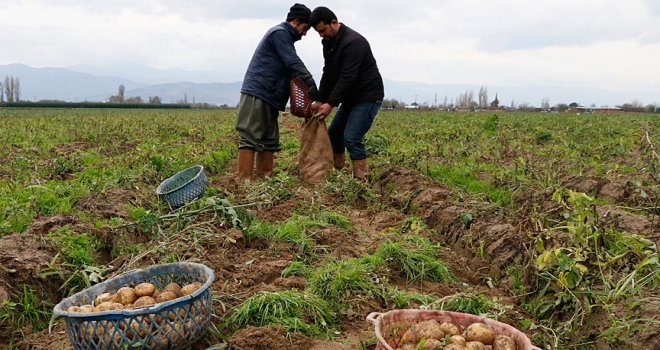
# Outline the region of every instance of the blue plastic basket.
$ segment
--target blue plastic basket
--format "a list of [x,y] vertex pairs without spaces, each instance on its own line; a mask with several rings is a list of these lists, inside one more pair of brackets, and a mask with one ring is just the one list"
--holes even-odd
[[203,170],[203,166],[197,165],[184,170],[165,180],[157,187],[156,192],[160,197],[173,207],[179,207],[193,200],[202,196],[208,183],[208,179]]
[[[205,265],[193,263],[174,263],[152,266],[145,269],[134,270],[100,283],[65,299],[55,306],[54,314],[66,318],[68,338],[75,349],[182,349],[190,345],[204,335],[210,324],[210,316],[212,312],[212,302],[209,288],[214,278],[214,272]],[[92,313],[66,312],[70,306],[92,305],[95,297],[106,292],[116,292],[119,288],[127,286],[133,287],[144,282],[153,283],[158,290],[170,283],[175,282],[182,286],[197,282],[204,284],[192,294],[169,301],[145,307]]]

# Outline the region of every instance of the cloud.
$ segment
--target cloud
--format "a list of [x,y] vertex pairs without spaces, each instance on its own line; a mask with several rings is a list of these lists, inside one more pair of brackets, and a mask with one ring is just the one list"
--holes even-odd
[[[588,85],[621,89],[646,88],[658,91],[658,85],[649,78],[660,75],[654,59],[660,56],[660,26],[656,25],[660,11],[660,2],[655,0],[543,1],[503,0],[493,1],[471,0],[420,0],[408,2],[336,0],[329,5],[342,22],[364,35],[369,41],[383,75],[392,79],[435,83],[519,85],[527,84]],[[159,68],[206,69],[238,73],[244,72],[255,48],[268,28],[282,21],[294,1],[271,0],[261,1],[229,1],[192,0],[184,3],[173,0],[21,0],[8,0],[0,3],[3,19],[0,23],[0,42],[4,43],[0,64],[23,63],[37,67],[133,61]],[[297,51],[315,77],[320,78],[323,62],[319,35],[311,29],[307,37],[296,44]],[[306,3],[312,9],[318,4]]]

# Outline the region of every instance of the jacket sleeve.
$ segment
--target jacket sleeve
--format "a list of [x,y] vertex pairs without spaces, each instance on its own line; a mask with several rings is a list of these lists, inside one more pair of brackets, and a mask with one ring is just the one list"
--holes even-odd
[[275,31],[272,38],[275,49],[287,68],[289,69],[292,74],[291,77],[299,77],[306,83],[311,100],[314,101],[318,98],[318,89],[313,77],[297,54],[297,53],[288,33],[285,31]]
[[364,43],[357,41],[344,46],[341,59],[342,63],[339,74],[339,78],[328,98],[327,102],[333,106],[337,106],[342,102],[344,98],[349,92],[351,87],[355,81],[365,55],[369,50],[368,43]]

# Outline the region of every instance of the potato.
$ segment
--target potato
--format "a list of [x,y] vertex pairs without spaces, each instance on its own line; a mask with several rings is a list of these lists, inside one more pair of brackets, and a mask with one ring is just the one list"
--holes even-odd
[[[167,317],[170,322],[172,322],[175,320],[177,313],[177,308],[170,310],[167,313]],[[180,319],[184,319],[186,315],[186,312],[184,308],[179,308],[178,310],[178,314],[180,318]]]
[[442,344],[443,343],[436,339],[427,339],[423,346],[419,349],[424,350],[439,350],[443,348]]
[[481,323],[474,323],[467,328],[465,337],[467,342],[474,341],[480,342],[485,345],[491,345],[496,335],[495,331],[489,326],[485,324]]
[[93,340],[95,342],[99,342],[99,336],[103,334],[104,327],[101,324],[97,323],[93,323],[97,325],[94,327],[92,322],[88,322],[83,328],[84,332],[84,337],[85,341],[90,342],[88,341]]
[[457,335],[461,333],[459,329],[456,325],[446,322],[442,322],[444,323],[440,324],[440,328],[447,336],[447,334],[452,336]]
[[100,345],[110,345],[110,349],[118,349],[117,345],[114,344],[120,344],[122,340],[122,337],[120,333],[114,332],[114,328],[111,327],[113,326],[109,326],[108,331],[108,333],[103,335],[103,343]]
[[485,345],[485,350],[492,350],[492,345]]
[[476,341],[470,341],[465,344],[466,349],[469,350],[485,350],[485,346],[483,343]]
[[72,306],[67,309],[67,312],[75,313],[82,312],[80,307],[76,306]]
[[168,284],[163,288],[162,292],[172,292],[176,295],[179,295],[181,288],[181,286],[177,283],[173,282]]
[[178,296],[174,293],[169,291],[167,291],[160,293],[155,299],[156,303],[160,303],[176,299],[177,297]]
[[148,349],[157,350],[161,350],[168,349],[169,347],[169,342],[167,338],[168,337],[157,335],[152,335],[152,339],[148,342]]
[[203,286],[203,284],[198,282],[194,282],[196,283],[189,284],[181,288],[180,292],[179,293],[179,297],[187,296],[188,295],[192,294],[197,290]]
[[444,333],[440,328],[440,324],[435,320],[429,320],[420,322],[412,326],[409,330],[405,332],[402,338],[401,342],[405,343],[410,342],[416,344],[420,342],[423,338],[440,340],[444,337]]
[[516,350],[516,345],[515,341],[511,338],[505,335],[499,335],[497,336],[496,336],[492,344],[492,350]]
[[453,343],[465,346],[466,342],[465,338],[463,336],[459,335],[454,335],[449,338],[450,343]]
[[121,287],[117,292],[113,301],[125,305],[131,304],[135,302],[138,298],[134,289],[130,287]]
[[95,310],[94,306],[90,305],[84,305],[80,307],[80,312],[84,313],[88,313],[95,312]]
[[154,293],[156,289],[154,285],[150,283],[139,283],[135,288],[135,293],[138,297],[139,298],[145,296],[152,296]]
[[406,343],[399,349],[402,350],[415,350],[416,347],[417,346],[411,343]]
[[450,344],[449,344],[444,347],[443,350],[466,350],[466,347],[462,345],[454,343]]
[[143,296],[141,297],[135,301],[134,306],[135,307],[142,307],[156,304],[156,301],[150,296]]
[[115,294],[106,292],[99,295],[95,298],[93,306],[98,306],[101,304],[105,302],[112,302],[114,298],[114,295]]
[[105,302],[103,303],[102,303],[96,307],[95,308],[95,312],[103,312],[107,311],[116,310],[118,309],[117,305],[121,305],[121,304],[110,302]]
[[146,337],[149,327],[146,323],[137,321],[138,320],[132,320],[130,324],[130,331],[127,332],[127,334],[131,334],[131,338],[132,338],[136,335],[141,338],[143,339]]

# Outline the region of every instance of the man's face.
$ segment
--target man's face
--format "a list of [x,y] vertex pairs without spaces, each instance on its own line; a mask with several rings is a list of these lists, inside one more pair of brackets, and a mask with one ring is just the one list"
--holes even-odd
[[301,36],[305,36],[307,32],[310,28],[310,24],[308,23],[301,23],[296,20],[295,22],[294,20],[293,26],[296,30]]
[[339,24],[336,20],[332,20],[331,24],[327,24],[321,20],[314,28],[323,39],[324,40],[333,40],[337,33],[339,28]]

